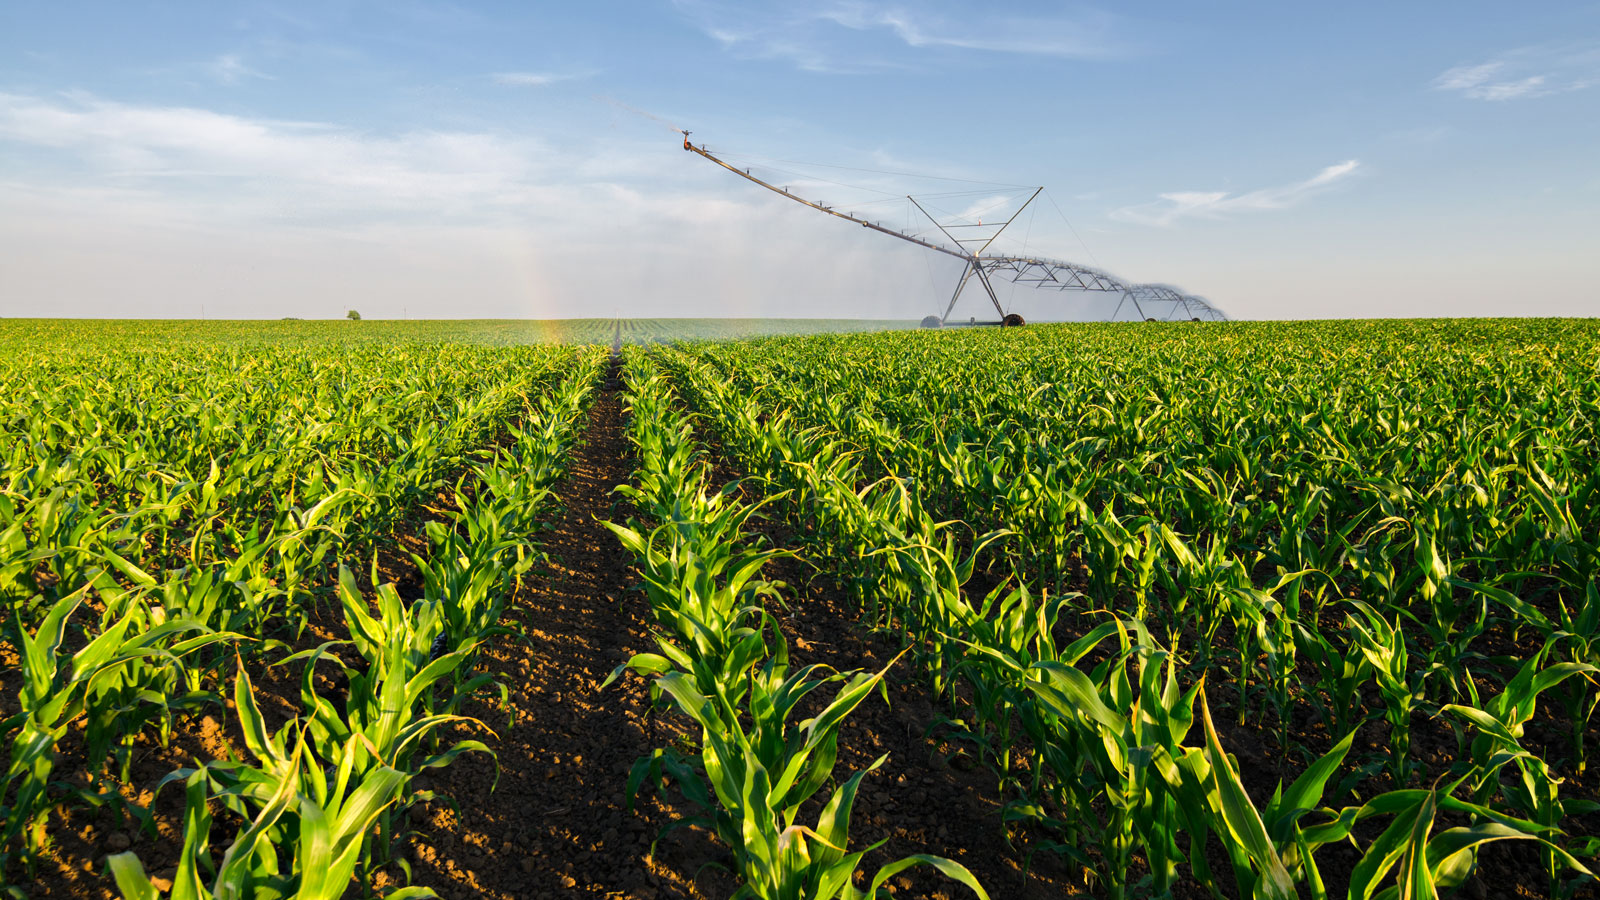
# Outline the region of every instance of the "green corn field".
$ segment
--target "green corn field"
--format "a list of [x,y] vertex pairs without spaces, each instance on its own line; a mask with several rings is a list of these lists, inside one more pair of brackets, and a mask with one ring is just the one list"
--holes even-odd
[[1585,320],[1087,324],[923,331],[860,323],[590,319],[567,322],[0,322],[0,734],[8,748],[0,796],[0,892],[15,897],[193,898],[637,896],[800,899],[890,896],[1240,898],[1596,897],[1600,842],[1600,487],[1600,324]]

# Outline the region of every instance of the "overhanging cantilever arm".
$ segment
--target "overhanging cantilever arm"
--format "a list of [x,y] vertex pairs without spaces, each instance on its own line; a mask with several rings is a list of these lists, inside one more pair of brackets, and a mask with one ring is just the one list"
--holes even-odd
[[794,201],[834,216],[854,222],[866,228],[952,256],[970,261],[971,255],[889,229],[876,224],[832,209],[788,192],[724,161],[704,149],[690,144],[685,133],[684,148],[709,160],[743,178]]

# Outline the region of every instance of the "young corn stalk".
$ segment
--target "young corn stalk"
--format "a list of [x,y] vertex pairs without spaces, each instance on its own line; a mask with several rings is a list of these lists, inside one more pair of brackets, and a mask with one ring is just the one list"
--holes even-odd
[[[346,894],[355,871],[369,862],[374,827],[382,814],[402,798],[409,774],[374,760],[359,765],[360,750],[334,755],[338,748],[317,741],[303,720],[293,719],[275,734],[270,734],[256,704],[248,675],[241,664],[235,684],[235,701],[247,746],[259,762],[255,767],[241,762],[212,762],[197,770],[179,770],[162,783],[181,780],[187,784],[184,845],[172,886],[172,900],[227,900],[251,897],[294,897],[306,900],[336,900]],[[122,894],[128,900],[153,900],[160,895],[134,852],[110,855],[107,862]],[[232,840],[219,864],[211,855],[209,836],[213,824],[208,801],[217,801],[248,823]],[[397,893],[408,898],[437,896],[431,891],[409,887]]]
[[1353,644],[1359,647],[1369,666],[1384,704],[1384,718],[1389,727],[1390,755],[1386,763],[1397,789],[1405,787],[1413,769],[1409,756],[1412,713],[1423,697],[1423,686],[1428,671],[1413,671],[1409,665],[1406,640],[1398,625],[1392,626],[1366,603],[1353,599],[1349,601],[1361,614],[1361,618],[1346,614],[1346,627]]
[[[918,855],[884,865],[864,893],[852,883],[862,857],[881,843],[853,852],[848,849],[850,815],[859,783],[866,773],[884,764],[883,756],[833,790],[813,827],[796,823],[802,806],[830,780],[837,756],[838,731],[847,715],[881,685],[889,667],[874,674],[856,673],[845,682],[825,708],[814,717],[797,723],[791,721],[799,700],[824,683],[844,680],[845,675],[817,676],[823,668],[813,665],[791,673],[782,639],[775,635],[775,654],[750,673],[743,714],[729,718],[722,703],[695,690],[692,679],[678,670],[657,674],[656,683],[701,728],[703,777],[686,768],[676,769],[686,794],[707,809],[703,820],[732,851],[743,883],[735,896],[779,900],[797,900],[876,897],[878,886],[910,865],[929,864],[984,897],[988,896],[966,868],[946,858]],[[659,764],[630,779],[630,794],[644,777],[660,777]],[[635,665],[636,670],[650,672],[650,666]]]
[[[1152,754],[1165,747],[1170,754],[1190,729],[1198,684],[1186,691],[1179,689],[1174,658],[1152,640],[1140,621],[1119,619],[1066,649],[1061,657],[1036,662],[1019,672],[1023,685],[1046,711],[1055,733],[1040,734],[1045,746],[1068,751],[1048,754],[1052,779],[1072,792],[1062,800],[1077,806],[1076,826],[1085,827],[1104,859],[1098,874],[1111,898],[1125,897],[1130,887],[1126,879],[1134,851],[1141,848],[1150,872],[1150,889],[1160,896],[1172,889],[1181,855],[1177,843],[1181,813],[1170,785],[1153,762]],[[1117,635],[1121,651],[1086,674],[1073,665],[1113,632]],[[1126,671],[1130,660],[1136,664],[1137,695]],[[1099,822],[1086,812],[1092,807],[1105,810]],[[1025,720],[1037,714],[1024,712]]]
[[[1585,587],[1585,599],[1576,612],[1570,612],[1563,602],[1560,611],[1560,630],[1556,636],[1571,661],[1588,665],[1600,665],[1600,582],[1591,580]],[[1567,681],[1561,699],[1572,728],[1571,739],[1576,772],[1581,775],[1587,769],[1587,750],[1585,736],[1596,709],[1600,704],[1600,690],[1596,690],[1596,679],[1580,678]]]
[[[1298,659],[1309,662],[1318,679],[1310,691],[1302,691],[1299,696],[1315,706],[1322,720],[1328,723],[1331,733],[1339,734],[1352,732],[1363,716],[1359,690],[1372,676],[1372,665],[1359,642],[1352,641],[1342,646],[1321,629],[1294,622],[1294,637]],[[1323,691],[1328,697],[1323,701]]]
[[127,603],[127,612],[110,622],[71,657],[63,658],[60,651],[70,617],[81,606],[89,585],[53,603],[37,629],[30,635],[15,608],[10,615],[13,638],[22,658],[22,685],[18,695],[20,712],[0,723],[0,735],[10,743],[9,763],[0,787],[0,870],[18,857],[31,869],[47,842],[44,822],[57,801],[50,796],[57,743],[79,717],[86,719],[85,744],[100,749],[102,763],[107,748],[132,736],[122,729],[166,711],[157,709],[130,717],[119,715],[123,698],[111,685],[117,678],[133,678],[135,707],[161,706],[166,695],[146,688],[170,682],[169,672],[182,669],[182,656],[201,647],[240,636],[211,633],[200,623],[182,621],[162,623],[138,633],[134,624],[148,622],[140,602]]
[[[1544,659],[1555,643],[1554,638],[1526,662],[1501,692],[1485,705],[1480,701],[1475,684],[1468,678],[1467,687],[1472,705],[1447,704],[1441,711],[1465,722],[1479,730],[1471,745],[1473,798],[1484,806],[1502,793],[1511,808],[1542,828],[1543,834],[1555,834],[1568,812],[1592,811],[1600,806],[1590,801],[1562,800],[1559,789],[1565,780],[1555,776],[1546,762],[1521,746],[1526,724],[1535,716],[1538,695],[1572,678],[1588,679],[1600,674],[1600,670],[1588,664],[1569,662],[1544,665]],[[1551,846],[1540,846],[1552,898],[1563,895],[1560,877],[1564,862]],[[1516,770],[1510,785],[1502,785],[1499,772],[1508,765]]]
[[[1341,809],[1333,821],[1306,829],[1307,835],[1322,843],[1349,839],[1355,826],[1368,819],[1389,817],[1389,825],[1364,848],[1360,860],[1351,868],[1349,896],[1353,900],[1402,900],[1408,898],[1449,896],[1445,893],[1461,886],[1476,870],[1479,850],[1488,843],[1506,840],[1532,841],[1552,854],[1562,864],[1582,875],[1592,875],[1582,863],[1549,841],[1540,826],[1452,796],[1472,776],[1471,772],[1452,781],[1423,789],[1396,790],[1381,794],[1360,806]],[[1441,811],[1467,816],[1476,824],[1453,827],[1434,833]],[[1392,871],[1394,883],[1384,887]]]
[[849,818],[860,778],[883,763],[882,758],[835,789],[813,827],[796,823],[800,808],[831,779],[842,721],[874,690],[883,691],[884,672],[851,675],[819,715],[797,723],[793,719],[800,700],[825,683],[845,680],[844,674],[823,675],[818,664],[790,672],[787,647],[773,617],[754,602],[777,587],[752,579],[774,553],[739,549],[739,528],[755,510],[704,492],[702,466],[693,465],[692,434],[664,403],[665,385],[659,378],[632,377],[634,432],[643,476],[631,491],[643,506],[667,517],[646,539],[637,529],[610,525],[643,566],[662,653],[640,653],[610,676],[614,679],[627,669],[653,676],[655,686],[701,729],[700,769],[674,754],[659,751],[636,765],[627,785],[630,798],[644,781],[669,773],[705,813],[682,824],[706,823],[731,850],[743,881],[736,896],[788,900],[874,897],[886,879],[914,864],[932,865],[986,898],[972,874],[955,862],[937,857],[908,857],[881,867],[865,893],[852,882],[865,851],[848,849]]

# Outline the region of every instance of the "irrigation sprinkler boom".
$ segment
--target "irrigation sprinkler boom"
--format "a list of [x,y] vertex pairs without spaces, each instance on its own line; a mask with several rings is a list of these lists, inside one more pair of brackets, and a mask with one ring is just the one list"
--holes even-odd
[[[987,255],[989,247],[1045,189],[1039,186],[1008,218],[990,223],[943,224],[909,194],[905,198],[949,240],[948,245],[896,230],[795,194],[731,164],[689,140],[690,131],[683,131],[683,149],[705,158],[740,177],[805,206],[913,244],[963,260],[965,268],[942,315],[936,317],[939,325],[946,321],[968,283],[976,277],[1004,325],[1023,325],[1022,316],[1005,311],[990,279],[1000,277],[1018,284],[1063,291],[1092,291],[1122,294],[1112,320],[1130,303],[1140,319],[1148,318],[1146,306],[1166,305],[1167,319],[1175,318],[1181,310],[1182,318],[1224,320],[1227,316],[1203,298],[1164,285],[1127,283],[1097,269],[1053,258]],[[965,228],[989,229],[989,233],[965,239],[956,236],[951,230]]]

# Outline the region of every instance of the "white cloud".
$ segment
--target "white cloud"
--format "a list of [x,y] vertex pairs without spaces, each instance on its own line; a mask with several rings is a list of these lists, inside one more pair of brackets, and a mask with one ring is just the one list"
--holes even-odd
[[1562,90],[1550,84],[1546,75],[1534,75],[1519,79],[1506,81],[1495,81],[1495,76],[1506,68],[1505,62],[1493,62],[1480,65],[1458,67],[1448,70],[1435,79],[1434,86],[1437,90],[1456,91],[1469,98],[1496,101],[1543,96]]
[[37,96],[0,93],[0,246],[0,315],[193,315],[202,301],[210,314],[249,317],[317,314],[356,305],[367,315],[590,315],[922,315],[931,265],[923,250],[885,238],[872,238],[691,162],[671,141],[507,132],[429,131],[377,134],[329,123],[271,120],[196,108],[122,103],[83,93]]
[[1195,191],[1162,193],[1157,201],[1117,209],[1110,214],[1112,218],[1131,223],[1167,227],[1186,217],[1221,218],[1233,213],[1268,211],[1288,208],[1346,179],[1359,169],[1359,161],[1352,159],[1327,167],[1308,179],[1283,186],[1260,189],[1241,194],[1219,191],[1205,192]]
[[1526,97],[1542,96],[1549,93],[1553,93],[1554,89],[1546,85],[1547,80],[1546,76],[1536,75],[1516,81],[1485,85],[1469,94],[1487,100],[1505,100]]
[[[903,58],[905,51],[955,50],[1082,59],[1103,59],[1126,55],[1132,47],[1114,34],[1116,21],[1110,14],[1087,9],[1076,14],[1028,17],[997,15],[984,10],[944,13],[931,4],[905,5],[877,2],[838,2],[817,6],[770,3],[736,4],[713,0],[674,0],[675,6],[726,50],[744,58],[786,60],[806,71],[837,73],[859,73],[909,68],[914,63]],[[975,14],[984,17],[981,29],[971,25]]]
[[528,72],[500,72],[491,76],[496,83],[509,86],[542,87],[564,81],[571,80],[582,77],[578,74],[566,73]]
[[279,209],[288,201],[302,210],[418,209],[439,212],[525,202],[546,151],[534,140],[479,133],[424,131],[381,137],[325,124],[249,118],[195,108],[123,104],[76,92],[54,99],[0,93],[0,140],[63,151],[73,160],[123,187],[160,185],[162,193],[190,193],[237,202],[254,199]]
[[981,28],[974,28],[971,21],[955,21],[921,7],[913,9],[869,3],[851,3],[818,13],[816,17],[860,32],[885,28],[910,47],[948,47],[996,52],[1079,58],[1101,58],[1117,55],[1120,50],[1109,42],[1110,17],[1100,13],[1074,18],[1053,17],[1027,18],[985,15]]
[[1505,62],[1490,62],[1477,65],[1456,67],[1446,71],[1435,79],[1434,86],[1442,90],[1456,90],[1467,91],[1478,87],[1493,78],[1495,74],[1504,69]]
[[247,78],[274,80],[272,76],[248,66],[238,54],[225,54],[217,57],[209,62],[206,67],[213,79],[225,85],[234,85]]
[[1471,99],[1498,101],[1535,98],[1585,89],[1600,80],[1600,48],[1592,44],[1525,48],[1509,51],[1492,60],[1483,63],[1453,67],[1438,75],[1431,84],[1435,90],[1454,92]]

